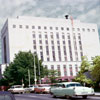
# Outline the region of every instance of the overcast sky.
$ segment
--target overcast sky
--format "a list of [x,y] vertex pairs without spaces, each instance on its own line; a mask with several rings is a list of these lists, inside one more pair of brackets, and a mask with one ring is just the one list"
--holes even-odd
[[22,16],[33,16],[44,17],[65,18],[63,17],[67,14],[69,14],[73,16],[73,18],[78,19],[84,22],[95,23],[97,24],[99,29],[99,34],[100,32],[100,0],[0,0],[0,29],[1,29],[6,19],[11,17]]

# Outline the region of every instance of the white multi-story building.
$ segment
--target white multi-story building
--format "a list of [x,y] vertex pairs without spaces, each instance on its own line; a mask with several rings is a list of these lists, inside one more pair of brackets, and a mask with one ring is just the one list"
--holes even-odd
[[9,18],[4,25],[1,32],[2,46],[2,62],[3,64],[7,63],[9,64],[14,59],[14,55],[18,53],[20,51],[32,51],[33,53],[37,53],[39,58],[43,60],[43,65],[49,69],[56,69],[61,72],[61,75],[62,77],[67,76],[75,76],[79,69],[81,62],[81,57],[85,55],[86,55],[89,61],[91,61],[93,56],[94,57],[100,55],[100,48],[98,32],[97,26],[96,24],[86,23],[81,22],[78,20],[74,20],[71,18],[66,19],[50,18],[27,17],[22,17],[20,16],[16,18]]

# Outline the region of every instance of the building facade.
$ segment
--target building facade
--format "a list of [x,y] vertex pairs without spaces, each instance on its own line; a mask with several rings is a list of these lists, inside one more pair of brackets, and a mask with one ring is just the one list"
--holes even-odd
[[64,77],[76,76],[76,75],[79,70],[80,65],[82,60],[82,56],[87,56],[88,60],[91,61],[93,57],[100,55],[100,48],[98,31],[97,26],[96,24],[86,23],[81,22],[78,20],[74,20],[71,18],[66,19],[50,18],[27,17],[18,16],[20,17],[14,18],[9,18],[5,23],[1,31],[2,49],[2,63],[5,64],[7,63],[8,65],[14,59],[14,55],[18,53],[20,51],[29,51],[29,50],[34,53],[37,53],[38,57],[43,61],[43,65],[49,69],[54,69],[59,71],[60,72],[59,76]]

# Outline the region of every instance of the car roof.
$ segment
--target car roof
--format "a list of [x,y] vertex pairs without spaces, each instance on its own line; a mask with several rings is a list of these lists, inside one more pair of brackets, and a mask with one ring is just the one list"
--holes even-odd
[[75,83],[73,84],[78,83],[79,85],[79,82],[64,82],[60,83],[56,83],[59,84],[66,84],[64,85],[71,84]]

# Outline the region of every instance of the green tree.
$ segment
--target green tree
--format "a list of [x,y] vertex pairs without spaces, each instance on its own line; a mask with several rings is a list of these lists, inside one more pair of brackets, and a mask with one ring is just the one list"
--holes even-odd
[[42,63],[42,61],[38,59],[37,55],[33,54],[29,51],[30,52],[21,52],[21,51],[17,54],[16,54],[14,59],[13,62],[12,61],[6,69],[4,73],[4,77],[9,83],[9,85],[20,84],[22,84],[22,79],[25,85],[28,85],[28,68],[30,71],[30,76],[31,84],[35,83],[34,82],[34,63],[36,67],[36,76],[38,80],[39,78],[39,67],[37,66],[40,66],[40,69],[41,77],[44,77],[44,69]]
[[91,73],[94,79],[97,83],[100,82],[100,56],[96,56],[93,60],[93,68]]
[[93,85],[91,84],[93,83],[91,79],[87,78],[86,75],[83,74],[88,71],[89,71],[91,66],[89,62],[88,61],[87,57],[85,56],[82,57],[82,62],[80,68],[80,70],[74,80],[75,81],[77,81],[83,84],[84,83]]

